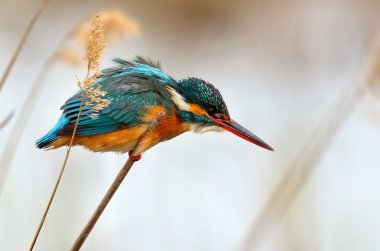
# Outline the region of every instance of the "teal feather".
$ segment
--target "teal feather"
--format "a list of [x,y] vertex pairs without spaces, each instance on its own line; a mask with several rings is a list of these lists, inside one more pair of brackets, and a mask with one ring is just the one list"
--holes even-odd
[[36,146],[39,148],[43,148],[53,141],[59,138],[58,132],[64,128],[69,123],[68,119],[63,116],[61,116],[61,117],[53,129],[47,133],[47,134],[36,141]]
[[[101,74],[94,84],[95,87],[107,93],[102,98],[112,101],[108,106],[99,111],[93,111],[94,104],[83,106],[77,128],[77,135],[84,136],[88,136],[116,131],[118,130],[132,127],[137,124],[144,123],[141,117],[147,111],[146,108],[153,106],[163,106],[166,110],[168,115],[171,116],[173,104],[170,94],[164,86],[176,86],[177,82],[168,75],[160,70],[159,64],[156,64],[149,60],[139,57],[133,61],[128,61],[117,58],[113,60],[118,66],[103,70]],[[41,148],[59,137],[63,135],[71,135],[74,129],[74,125],[80,109],[82,97],[82,92],[78,91],[74,96],[67,100],[61,108],[63,111],[63,116],[51,132],[36,143]]]

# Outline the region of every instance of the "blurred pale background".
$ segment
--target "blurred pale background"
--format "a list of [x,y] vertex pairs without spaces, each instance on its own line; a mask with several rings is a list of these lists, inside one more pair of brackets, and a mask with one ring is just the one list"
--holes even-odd
[[[0,120],[11,110],[19,110],[43,64],[69,30],[95,11],[112,8],[120,9],[139,22],[141,37],[125,39],[108,47],[102,61],[102,67],[110,66],[112,57],[131,58],[138,54],[160,60],[165,71],[175,78],[198,76],[210,81],[220,89],[233,117],[268,142],[276,151],[272,153],[254,146],[228,133],[220,134],[211,133],[200,135],[189,133],[157,146],[144,155],[142,161],[135,165],[105,211],[82,250],[238,250],[247,244],[249,232],[273,190],[288,166],[299,153],[326,113],[330,111],[339,95],[358,80],[371,44],[380,26],[380,2],[375,0],[241,1],[198,0],[194,1],[161,0],[157,1],[64,1],[56,0],[51,2],[36,25],[0,95]],[[380,129],[373,102],[362,102],[344,123],[300,192],[282,218],[272,223],[251,250],[380,250],[380,159]],[[60,115],[59,107],[76,89],[75,76],[83,77],[84,71],[58,62],[49,72],[39,99],[16,151],[0,200],[0,250],[27,250],[56,179],[64,157],[65,149],[45,152],[34,148],[34,142],[52,127]],[[35,250],[68,250],[126,159],[127,155],[96,154],[74,147],[60,187]],[[0,0],[0,70],[4,69],[37,6],[37,1],[23,0]],[[8,137],[15,122],[15,117],[0,133],[0,151],[5,150]]]

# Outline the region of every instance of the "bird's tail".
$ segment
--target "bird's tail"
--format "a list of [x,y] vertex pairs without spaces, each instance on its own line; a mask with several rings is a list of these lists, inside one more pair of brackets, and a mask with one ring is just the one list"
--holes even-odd
[[46,148],[48,148],[50,143],[59,138],[58,133],[61,130],[68,124],[69,120],[63,116],[62,116],[52,130],[47,133],[47,134],[36,141],[36,147],[41,149]]

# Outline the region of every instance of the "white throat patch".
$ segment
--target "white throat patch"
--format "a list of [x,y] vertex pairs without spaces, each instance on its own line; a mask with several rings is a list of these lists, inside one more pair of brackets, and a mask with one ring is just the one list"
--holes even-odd
[[196,133],[203,133],[211,131],[218,132],[223,132],[224,130],[224,129],[218,126],[204,126],[195,124],[191,124],[193,125],[190,125],[190,130]]
[[171,87],[167,86],[167,90],[169,91],[172,96],[172,101],[177,105],[180,110],[188,111],[190,110],[190,106],[185,100],[183,96],[181,95],[175,90]]

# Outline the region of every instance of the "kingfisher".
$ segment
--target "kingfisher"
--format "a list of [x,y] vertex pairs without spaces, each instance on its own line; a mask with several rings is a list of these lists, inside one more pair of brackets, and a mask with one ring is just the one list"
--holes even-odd
[[[101,71],[94,83],[94,87],[105,95],[101,98],[108,100],[107,105],[100,109],[95,109],[96,103],[84,102],[81,109],[83,90],[79,91],[65,102],[61,109],[63,113],[53,129],[35,143],[38,149],[53,149],[70,145],[78,115],[80,113],[75,135],[72,145],[79,145],[94,152],[113,152],[124,153],[128,152],[135,162],[141,158],[141,154],[158,143],[169,140],[188,131],[199,133],[210,131],[228,131],[252,143],[269,150],[274,151],[269,145],[230,117],[227,107],[219,90],[209,83],[199,78],[190,77],[182,80],[175,80],[161,69],[160,63],[139,56],[129,61],[118,58],[114,59],[116,66]],[[140,138],[159,114],[164,114],[158,125]]]

